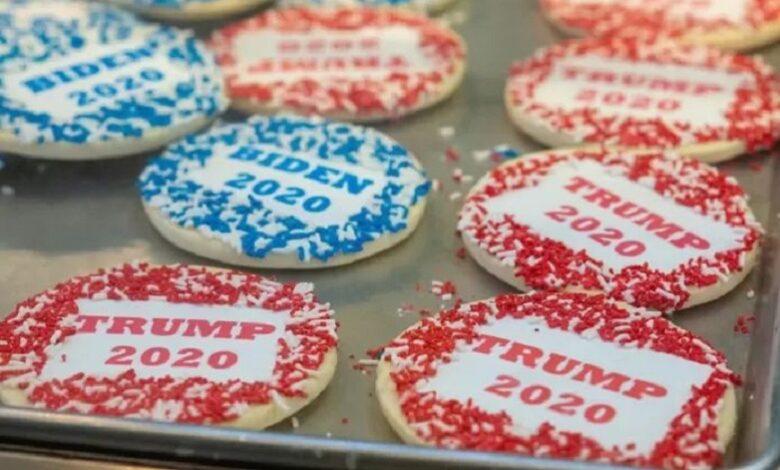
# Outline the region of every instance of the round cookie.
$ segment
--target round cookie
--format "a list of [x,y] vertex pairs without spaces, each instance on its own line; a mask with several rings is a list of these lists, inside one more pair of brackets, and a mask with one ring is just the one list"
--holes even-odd
[[31,157],[68,160],[81,160],[118,157],[155,149],[203,127],[227,107],[222,76],[210,52],[190,33],[167,27],[142,23],[129,14],[108,6],[83,2],[22,0],[0,6],[0,55],[0,151]]
[[263,429],[291,415],[316,398],[330,382],[336,366],[336,323],[332,311],[313,296],[311,284],[281,284],[256,275],[181,265],[160,267],[138,262],[70,280],[19,304],[0,325],[0,401],[7,405],[36,407],[51,410],[197,424],[208,424]]
[[536,293],[524,295],[510,294],[458,306],[410,327],[385,348],[377,372],[376,393],[385,416],[404,442],[449,448],[520,453],[539,457],[584,460],[613,464],[665,468],[711,468],[720,465],[725,448],[733,436],[736,420],[735,387],[741,380],[727,368],[725,357],[702,340],[654,313],[585,293]]
[[213,35],[210,43],[224,72],[229,93],[235,108],[251,113],[269,113],[282,110],[303,114],[316,114],[339,120],[366,122],[397,118],[434,105],[450,96],[462,81],[465,69],[465,45],[457,33],[424,16],[399,9],[365,8],[321,9],[296,8],[268,11],[255,17],[225,27]]
[[253,10],[269,2],[271,0],[105,0],[141,14],[159,19],[173,21],[194,21],[211,20],[224,18]]
[[590,143],[628,148],[665,148],[712,163],[729,159],[744,153],[770,148],[778,137],[779,129],[773,116],[780,96],[774,82],[774,72],[762,59],[728,54],[714,49],[679,45],[669,40],[649,41],[626,38],[608,38],[566,42],[538,51],[532,58],[513,64],[506,88],[506,103],[510,118],[517,127],[532,137],[551,147],[574,146]]
[[540,0],[541,8],[547,18],[561,30],[572,35],[594,35],[603,37],[626,36],[644,37],[655,36],[670,36],[683,43],[709,45],[729,50],[743,50],[756,48],[780,40],[780,10],[774,0]]
[[191,137],[171,147],[144,170],[139,182],[144,207],[153,224],[165,238],[182,249],[230,264],[269,268],[318,268],[347,264],[370,256],[399,243],[411,234],[422,216],[430,184],[416,158],[393,140],[371,129],[314,118],[287,116],[268,117],[256,116],[244,123],[218,127],[205,134]]
[[719,298],[740,283],[757,262],[762,230],[748,205],[747,196],[734,179],[701,162],[656,152],[634,153],[619,151],[554,150],[530,155],[504,164],[491,171],[475,185],[460,212],[458,226],[467,249],[477,262],[495,276],[521,290],[598,290],[626,303],[667,312],[683,309]]
[[453,4],[455,0],[280,0],[278,3],[283,7],[311,7],[315,6],[332,7],[355,7],[359,6],[382,7],[397,7],[432,13],[438,13]]

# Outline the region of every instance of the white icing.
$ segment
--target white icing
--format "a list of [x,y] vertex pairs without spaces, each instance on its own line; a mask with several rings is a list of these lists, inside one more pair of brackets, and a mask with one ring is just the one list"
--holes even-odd
[[23,71],[6,73],[3,93],[16,101],[24,104],[25,108],[38,113],[45,113],[60,121],[71,121],[74,117],[97,111],[103,106],[122,100],[137,98],[142,101],[151,89],[169,96],[176,96],[176,84],[187,82],[190,72],[168,59],[166,48],[153,49],[144,37],[143,28],[139,28],[134,31],[136,37],[123,42],[105,45],[92,45],[88,49],[62,57],[55,57],[40,63],[32,64]]
[[[555,61],[550,74],[535,89],[533,101],[568,112],[588,107],[594,108],[603,116],[617,116],[625,118],[652,119],[658,118],[668,122],[681,122],[701,126],[728,126],[726,114],[736,97],[736,89],[754,83],[750,75],[682,65],[634,62],[594,55],[560,58]],[[604,78],[593,80],[587,78],[592,72],[615,75],[614,83],[607,82]],[[680,91],[661,88],[655,80],[663,80],[672,86],[679,86]],[[625,85],[623,80],[628,80],[634,85]]]
[[[189,169],[185,178],[216,191],[231,190],[231,207],[247,204],[250,199],[261,200],[265,208],[272,210],[276,218],[293,216],[314,227],[342,226],[350,217],[360,213],[363,208],[371,205],[373,200],[388,183],[382,170],[373,170],[361,165],[351,165],[335,161],[311,157],[304,153],[283,153],[278,148],[254,144],[250,148],[261,151],[265,155],[277,154],[277,158],[267,165],[229,158],[240,146],[227,146],[218,142],[212,158],[206,160],[205,165]],[[309,166],[301,171],[283,171],[275,167],[287,157],[306,162]],[[352,175],[362,186],[356,195],[340,182],[347,175]],[[269,191],[277,185],[270,182],[264,186],[269,190],[254,191],[262,181],[273,181],[278,183],[278,189]],[[226,186],[226,182],[244,180],[248,182],[238,184],[244,187]],[[316,172],[329,183],[312,179],[312,172]],[[256,160],[264,161],[262,156]],[[304,164],[295,164],[302,168]],[[327,205],[323,211],[319,209]]]
[[[507,339],[540,349],[545,353],[535,364],[535,368],[526,366],[521,358],[516,362],[499,358],[510,346],[495,345],[490,354],[475,352],[479,339],[470,347],[454,351],[451,362],[438,364],[436,376],[418,386],[419,391],[436,391],[440,399],[454,399],[464,403],[471,398],[478,407],[493,413],[504,411],[508,413],[518,434],[527,436],[547,421],[561,431],[577,432],[595,439],[603,446],[625,446],[634,442],[637,452],[649,453],[655,444],[663,438],[674,418],[681,413],[683,404],[692,396],[692,387],[702,385],[714,370],[710,367],[675,356],[637,348],[627,349],[615,344],[584,338],[578,334],[548,328],[536,318],[517,319],[506,317],[489,325],[478,328],[477,333]],[[567,375],[554,375],[541,368],[551,352],[601,367],[606,372],[613,372],[630,377],[631,381],[624,382],[617,391],[611,391],[584,381],[574,380],[580,365]],[[634,384],[634,379],[640,379],[666,388],[666,395],[660,397],[641,394],[641,400],[624,395]],[[536,405],[529,405],[519,398],[521,391],[531,385],[545,385],[552,391],[551,399]],[[601,423],[589,422],[584,416],[585,409],[595,403],[613,406],[616,412],[612,421]],[[520,380],[520,386],[508,390],[511,396],[505,397],[485,391],[502,373]],[[584,399],[581,406],[567,408],[574,414],[568,415],[547,408],[562,401],[559,395],[572,392]]]
[[741,23],[745,21],[749,2],[745,0],[568,0],[569,4],[578,5],[607,4],[646,9],[662,10],[666,12],[670,18],[683,18],[687,16],[707,21],[725,20],[734,23]]
[[[604,166],[589,161],[572,161],[556,165],[536,186],[506,192],[496,197],[486,200],[484,204],[491,220],[501,220],[507,213],[518,223],[527,226],[536,233],[548,238],[559,241],[574,250],[584,250],[588,255],[615,270],[644,263],[657,270],[670,271],[689,261],[699,257],[710,257],[718,252],[739,247],[746,231],[705,216],[658,194],[654,190],[619,175],[609,174]],[[659,235],[661,228],[656,226],[656,231],[648,230],[648,223],[638,224],[647,212],[628,218],[617,215],[612,211],[625,202],[635,204],[663,218],[662,223],[676,224],[680,229],[665,238]],[[585,200],[593,192],[592,188],[583,186],[573,192],[566,189],[578,177],[587,178],[595,187],[608,190],[621,199],[604,208],[600,203]],[[564,205],[575,207],[577,215],[566,216],[562,222],[548,215],[552,211],[558,211]],[[598,219],[599,225],[590,229],[588,223],[578,224],[579,231],[572,228],[572,222],[585,217]],[[686,233],[699,237],[710,245],[706,248],[695,241],[685,242]],[[640,254],[634,251],[637,244],[619,246],[624,242],[637,242],[646,248]],[[619,238],[614,230],[602,237],[609,228],[623,233]]]
[[[77,333],[60,344],[46,349],[47,361],[40,374],[40,380],[64,379],[80,372],[93,376],[113,378],[132,367],[140,378],[158,378],[170,375],[176,379],[198,376],[214,381],[224,381],[238,379],[245,381],[266,381],[271,380],[277,354],[278,340],[284,333],[285,325],[290,319],[289,312],[273,312],[257,307],[216,306],[170,303],[163,301],[135,301],[85,300],[77,300],[79,316],[103,316],[108,318],[96,322],[94,332],[83,331],[86,319],[80,318],[77,322]],[[151,326],[153,318],[184,319],[174,335],[167,336],[151,335]],[[129,328],[122,328],[120,333],[108,333],[115,323],[117,317],[136,317],[145,320],[142,330],[145,334],[134,334]],[[236,322],[214,332],[193,329],[186,337],[188,320],[209,320],[214,327],[216,321]],[[142,354],[151,348],[167,348],[171,358],[158,365],[142,364]],[[105,363],[118,352],[111,349],[120,346],[135,347],[135,353],[129,356],[130,365],[114,365]],[[197,363],[197,367],[173,366],[181,358],[187,348],[199,349],[203,354],[199,359],[184,361],[189,364]],[[224,365],[225,355],[219,356],[220,350],[235,354],[237,361],[231,367],[216,368],[209,365],[209,358],[217,353],[217,365]],[[266,333],[247,333],[246,339],[239,339],[243,323],[264,324]],[[229,332],[226,338],[215,337]],[[160,355],[150,358],[155,361],[160,359]]]
[[[305,32],[283,32],[266,30],[244,31],[235,38],[235,53],[238,66],[235,70],[242,82],[250,83],[254,82],[295,81],[305,78],[326,79],[339,77],[358,78],[382,78],[392,71],[421,73],[430,72],[436,69],[435,61],[424,53],[420,44],[420,33],[415,28],[400,26],[376,27],[366,27],[350,31],[340,31],[318,28]],[[347,66],[339,66],[337,62],[342,62]]]

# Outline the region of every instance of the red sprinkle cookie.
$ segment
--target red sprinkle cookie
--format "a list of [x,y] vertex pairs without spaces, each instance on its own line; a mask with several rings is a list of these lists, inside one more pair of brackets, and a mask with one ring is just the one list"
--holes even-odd
[[571,41],[538,51],[532,58],[512,65],[506,89],[506,101],[510,117],[519,128],[539,141],[554,147],[599,143],[607,146],[673,148],[686,155],[710,162],[725,160],[741,154],[771,147],[780,134],[775,116],[780,106],[780,97],[771,68],[759,58],[733,55],[709,48],[680,45],[668,40],[650,42],[634,39],[613,38]]
[[197,267],[135,264],[72,279],[19,304],[0,326],[0,399],[6,404],[72,412],[193,423],[204,423],[263,429],[292,414],[316,398],[332,378],[336,362],[336,325],[332,310],[316,301],[310,284],[284,285],[256,275]]
[[730,50],[741,50],[753,48],[771,43],[780,38],[780,4],[775,0],[541,0],[541,6],[546,15],[557,27],[570,34],[610,37],[615,36],[671,36],[682,42],[711,45]]
[[521,453],[536,456],[660,468],[710,468],[718,465],[734,430],[736,415],[734,388],[741,380],[727,368],[725,357],[702,340],[656,314],[586,293],[536,293],[525,295],[510,294],[449,309],[408,329],[386,347],[378,369],[377,394],[385,416],[405,442],[450,448]]
[[747,197],[734,179],[701,162],[659,153],[633,153],[621,151],[592,151],[561,150],[535,154],[511,161],[493,170],[476,184],[461,211],[458,224],[466,247],[479,264],[502,280],[522,290],[599,290],[630,304],[670,312],[713,300],[733,289],[755,265],[762,232],[747,203]]
[[248,112],[268,112],[284,110],[307,114],[317,114],[342,120],[369,121],[399,117],[433,105],[448,97],[461,82],[465,68],[465,47],[460,37],[453,31],[424,16],[398,9],[366,8],[318,9],[293,8],[270,11],[223,28],[212,36],[211,45],[225,74],[229,92],[235,106]]

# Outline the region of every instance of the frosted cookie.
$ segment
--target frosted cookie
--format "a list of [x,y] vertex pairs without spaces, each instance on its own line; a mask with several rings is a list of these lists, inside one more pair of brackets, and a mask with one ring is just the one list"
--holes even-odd
[[256,275],[190,266],[154,266],[143,263],[126,265],[69,280],[19,304],[0,325],[0,399],[5,405],[26,406],[61,411],[187,423],[210,424],[262,429],[290,416],[317,397],[332,379],[336,363],[336,323],[332,311],[313,296],[311,284],[281,284]]
[[774,42],[780,38],[780,10],[774,0],[540,0],[541,7],[546,16],[558,27],[569,34],[580,35],[586,34],[606,37],[619,36],[671,36],[680,42],[710,45],[729,50],[741,50],[755,48]]
[[683,309],[719,298],[740,283],[756,263],[763,230],[748,205],[747,196],[734,179],[703,163],[662,153],[643,153],[561,150],[533,154],[501,165],[482,178],[473,188],[460,212],[458,226],[467,249],[479,264],[497,277],[521,290],[600,290],[621,301],[666,312]]
[[371,7],[396,7],[414,9],[412,10],[436,13],[443,10],[452,4],[455,0],[280,0],[279,4],[284,7],[306,6],[343,7],[370,6]]
[[131,15],[96,3],[58,1],[19,1],[0,5],[0,72],[0,151],[41,158],[72,160],[107,158],[134,154],[160,147],[206,125],[227,106],[222,77],[209,51],[191,34],[173,28],[141,23]]
[[450,448],[520,453],[540,457],[583,460],[613,464],[665,468],[711,468],[720,465],[725,448],[735,432],[736,410],[734,389],[741,379],[728,369],[725,357],[702,340],[654,313],[581,293],[538,293],[523,295],[504,295],[488,300],[462,305],[412,326],[386,347],[377,372],[377,395],[383,411],[395,431],[405,442]]
[[224,18],[255,9],[269,2],[271,0],[106,0],[141,14],[160,19],[179,21],[194,21]]
[[682,154],[710,162],[722,161],[740,154],[770,148],[778,137],[778,128],[773,117],[780,99],[771,68],[759,58],[732,55],[708,48],[678,45],[667,40],[649,42],[633,39],[611,38],[567,42],[539,51],[530,59],[517,63],[512,67],[506,88],[506,101],[509,114],[514,124],[532,137],[551,147],[572,146],[588,143],[596,143],[608,146],[673,148]]
[[451,95],[462,80],[465,68],[465,47],[460,37],[453,31],[426,17],[396,9],[355,8],[351,9],[302,9],[271,10],[258,16],[224,27],[212,36],[211,45],[223,70],[234,107],[251,113],[287,110],[302,114],[317,114],[340,120],[373,121],[399,117],[436,104]]
[[139,182],[144,207],[153,224],[165,238],[185,250],[230,264],[271,268],[317,268],[346,264],[365,258],[399,243],[411,234],[421,218],[430,184],[416,158],[393,140],[371,129],[314,118],[256,116],[245,123],[218,127],[205,134],[191,137],[171,147],[144,170]]

